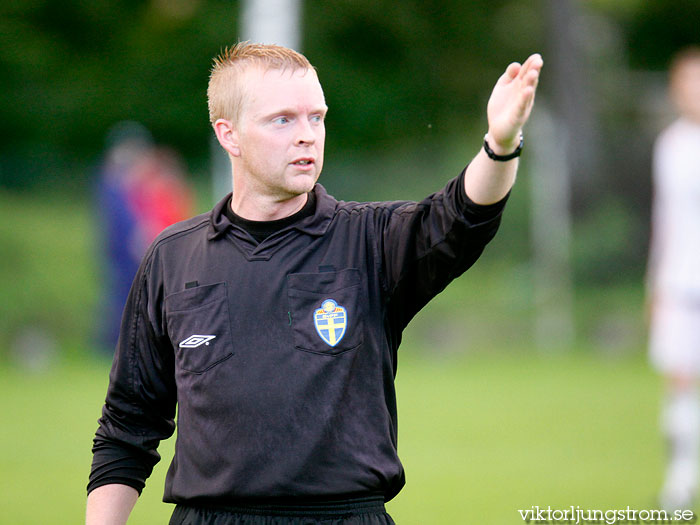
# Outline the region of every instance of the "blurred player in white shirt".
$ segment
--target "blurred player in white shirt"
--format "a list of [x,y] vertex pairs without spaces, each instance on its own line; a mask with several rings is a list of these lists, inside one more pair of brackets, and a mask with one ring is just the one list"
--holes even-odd
[[664,483],[659,502],[667,509],[689,508],[697,494],[700,445],[700,398],[698,394],[698,379],[700,375],[700,48],[693,47],[684,50],[675,57],[670,68],[670,96],[680,116],[659,135],[654,148],[652,233],[648,272],[648,295],[650,310],[650,350],[652,363],[666,378],[666,394],[662,408],[661,421],[662,429],[669,442],[669,455]]

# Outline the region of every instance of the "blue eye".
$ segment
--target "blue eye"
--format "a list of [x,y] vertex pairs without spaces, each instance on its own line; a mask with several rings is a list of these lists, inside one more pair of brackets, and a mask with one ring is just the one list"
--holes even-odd
[[315,123],[319,123],[323,121],[323,117],[320,115],[315,115],[311,117],[311,121]]
[[289,122],[289,119],[286,117],[278,117],[274,119],[273,122],[277,124],[285,124]]

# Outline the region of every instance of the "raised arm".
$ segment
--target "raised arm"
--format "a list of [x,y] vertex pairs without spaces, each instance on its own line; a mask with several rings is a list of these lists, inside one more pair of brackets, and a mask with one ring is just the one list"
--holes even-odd
[[[505,156],[514,152],[518,148],[523,127],[530,115],[534,102],[536,90],[543,61],[539,54],[533,54],[523,64],[513,63],[509,65],[494,87],[487,106],[488,130],[485,140],[496,155]],[[490,158],[483,147],[470,164],[465,175],[465,191],[471,200],[479,204],[492,204],[504,198],[514,183],[518,166],[518,158],[506,161],[497,161]]]

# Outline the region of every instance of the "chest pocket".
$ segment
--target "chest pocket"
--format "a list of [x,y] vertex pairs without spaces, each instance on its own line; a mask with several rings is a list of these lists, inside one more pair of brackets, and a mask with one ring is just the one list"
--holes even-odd
[[165,304],[168,333],[176,353],[176,365],[179,370],[199,374],[206,372],[233,356],[228,302],[225,282],[223,282],[184,290],[166,297]]
[[287,275],[289,308],[295,347],[300,350],[326,355],[336,355],[355,349],[363,343],[364,320],[366,304],[360,272],[356,269],[348,269],[336,272],[293,274]]

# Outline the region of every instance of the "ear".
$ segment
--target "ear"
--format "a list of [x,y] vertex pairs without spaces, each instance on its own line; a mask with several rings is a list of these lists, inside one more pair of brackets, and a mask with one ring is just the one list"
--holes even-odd
[[231,155],[235,157],[240,156],[239,137],[237,129],[235,129],[231,121],[224,119],[217,119],[213,126],[217,139],[221,146]]

